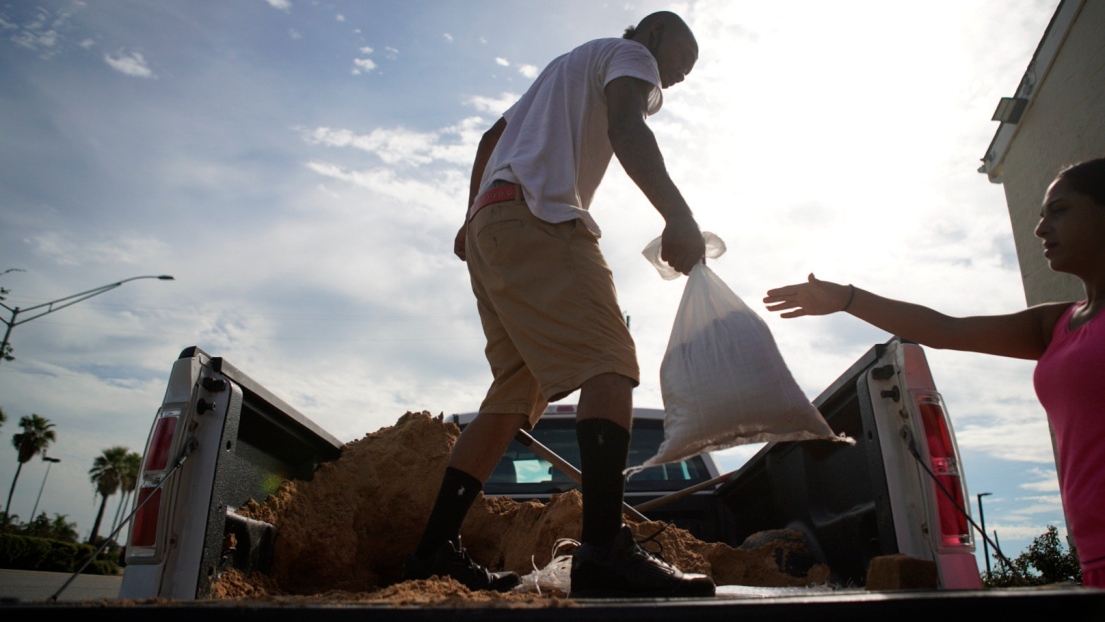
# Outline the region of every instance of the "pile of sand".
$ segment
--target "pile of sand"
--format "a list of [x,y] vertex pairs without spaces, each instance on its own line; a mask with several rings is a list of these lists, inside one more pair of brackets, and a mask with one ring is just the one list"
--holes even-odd
[[[322,465],[311,482],[287,482],[262,504],[251,501],[237,513],[275,525],[278,530],[270,572],[245,575],[233,570],[224,573],[214,585],[213,598],[278,600],[299,597],[357,602],[415,603],[476,600],[555,600],[565,595],[554,591],[501,594],[470,591],[450,579],[402,582],[402,562],[415,549],[435,498],[458,428],[427,412],[408,412],[393,425],[346,444],[340,459]],[[553,496],[546,505],[536,502],[518,503],[503,497],[478,497],[462,526],[462,544],[474,559],[493,570],[511,570],[525,576],[550,563],[558,539],[579,537],[582,505],[578,491]],[[824,584],[830,574],[827,567],[815,564],[805,577],[796,577],[780,571],[789,555],[809,556],[799,540],[772,538],[760,548],[734,548],[722,543],[704,543],[684,530],[662,522],[635,523],[627,518],[626,522],[643,538],[658,533],[649,547],[682,570],[707,574],[718,584],[769,587],[792,587]]]

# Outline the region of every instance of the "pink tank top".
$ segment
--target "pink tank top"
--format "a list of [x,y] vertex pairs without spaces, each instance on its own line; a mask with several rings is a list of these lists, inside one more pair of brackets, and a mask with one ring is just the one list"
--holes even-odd
[[1064,510],[1082,567],[1086,569],[1105,568],[1105,319],[1102,312],[1088,322],[1074,330],[1067,329],[1074,310],[1085,303],[1071,305],[1056,324],[1050,344],[1035,368],[1034,385],[1038,398],[1046,412],[1056,439],[1057,468]]

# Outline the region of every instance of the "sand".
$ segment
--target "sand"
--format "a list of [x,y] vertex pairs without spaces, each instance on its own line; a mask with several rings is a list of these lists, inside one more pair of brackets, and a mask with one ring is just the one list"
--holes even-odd
[[[519,503],[504,497],[478,497],[461,528],[462,544],[473,558],[493,570],[512,570],[523,576],[525,590],[502,594],[486,591],[472,592],[449,578],[402,582],[402,562],[415,549],[436,494],[451,448],[460,430],[455,425],[425,411],[405,413],[396,424],[347,443],[339,459],[322,465],[310,482],[287,481],[268,500],[251,501],[237,511],[241,515],[273,524],[278,530],[269,573],[252,572],[248,577],[231,568],[216,580],[210,598],[290,601],[415,604],[439,603],[521,606],[572,606],[558,583],[540,580],[553,571],[554,547],[559,540],[579,538],[582,504],[578,490],[553,496],[547,504],[533,502]],[[800,538],[770,537],[760,546],[735,548],[725,544],[702,542],[684,530],[665,522],[635,522],[626,517],[626,522],[640,537],[656,536],[646,547],[684,571],[708,574],[717,584],[768,587],[797,587],[826,584],[830,569],[814,564],[804,577],[781,572],[789,556],[810,556]]]

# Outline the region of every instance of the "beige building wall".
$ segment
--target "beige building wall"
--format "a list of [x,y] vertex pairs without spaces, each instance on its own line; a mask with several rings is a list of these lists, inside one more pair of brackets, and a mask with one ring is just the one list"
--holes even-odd
[[[1055,14],[1076,9],[1064,38],[1050,43],[1058,46],[1047,67],[1036,66],[1040,58],[1034,58],[1020,89],[1032,83],[1029,104],[1015,128],[1003,127],[999,131],[1014,129],[1002,156],[981,169],[1004,186],[1021,272],[1026,301],[1029,306],[1050,301],[1081,300],[1085,294],[1079,280],[1072,276],[1051,271],[1043,257],[1040,241],[1034,234],[1042,201],[1048,185],[1063,165],[1097,157],[1105,157],[1105,0],[1064,1]],[[1061,33],[1047,32],[1037,55],[1044,51],[1048,36],[1059,37]]]

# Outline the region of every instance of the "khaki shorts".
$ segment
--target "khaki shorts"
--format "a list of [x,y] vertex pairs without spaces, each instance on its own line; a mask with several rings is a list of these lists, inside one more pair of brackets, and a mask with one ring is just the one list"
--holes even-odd
[[485,353],[495,378],[479,410],[483,413],[520,413],[529,415],[530,428],[539,419],[548,403],[569,395],[587,380],[599,374],[616,373],[640,383],[635,347],[618,303],[612,275],[600,251],[597,238],[578,219],[552,225],[533,216],[524,201],[509,201],[489,205],[478,211],[469,223],[466,241],[466,258],[487,343]]

